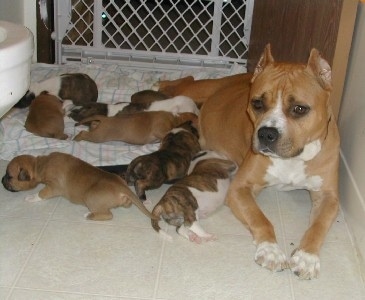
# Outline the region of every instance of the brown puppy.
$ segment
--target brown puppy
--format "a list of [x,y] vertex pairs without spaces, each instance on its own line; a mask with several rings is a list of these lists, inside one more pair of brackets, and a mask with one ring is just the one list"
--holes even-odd
[[189,175],[179,180],[170,187],[154,208],[152,214],[157,218],[151,221],[152,227],[158,232],[169,239],[172,238],[162,231],[157,221],[161,217],[169,224],[175,226],[178,233],[192,242],[199,243],[216,239],[214,235],[206,232],[199,224],[199,219],[206,218],[218,208],[223,205],[224,201],[230,182],[230,177],[236,168],[236,164],[229,160],[224,159],[216,153],[211,151],[199,153],[193,161],[189,169]]
[[157,189],[163,184],[182,177],[186,175],[190,164],[191,160],[200,149],[197,130],[191,124],[191,122],[187,122],[180,127],[171,130],[162,140],[159,150],[156,151],[150,154],[140,156],[134,159],[129,165],[125,177],[128,184],[135,186],[136,194],[142,201],[146,200],[145,191],[151,189]]
[[133,202],[146,216],[154,218],[151,214],[128,187],[123,179],[116,175],[105,172],[73,156],[57,152],[54,152],[46,156],[40,156],[36,157],[29,155],[21,155],[11,160],[7,167],[6,173],[2,179],[2,183],[6,189],[13,192],[29,190],[34,188],[42,182],[45,186],[38,194],[27,197],[26,200],[33,202],[60,196],[67,198],[73,203],[85,205],[89,209],[90,213],[85,217],[90,220],[111,220],[113,216],[110,210],[119,206],[130,207]]
[[86,140],[91,142],[100,143],[110,141],[122,141],[127,143],[140,145],[157,142],[159,141],[172,129],[187,121],[197,122],[197,116],[192,113],[182,113],[176,116],[169,112],[161,111],[155,111],[151,112],[143,112],[131,114],[123,114],[115,117],[95,116],[82,120],[78,125],[90,123],[90,127],[89,131],[82,131],[73,139],[76,141]]
[[62,140],[67,139],[68,135],[64,134],[64,113],[63,104],[59,98],[46,92],[42,92],[41,94],[34,99],[30,106],[29,111],[27,118],[25,122],[25,129],[30,132],[36,135],[44,137],[60,139]]
[[[172,97],[174,89],[180,95],[186,95],[203,104],[199,119],[201,142],[204,148],[211,149],[221,153],[233,160],[240,166],[227,195],[226,201],[236,216],[251,231],[256,247],[255,261],[260,265],[273,271],[278,271],[290,267],[299,278],[309,279],[317,277],[320,269],[319,254],[322,244],[331,225],[336,218],[339,206],[338,189],[339,136],[335,118],[332,113],[330,102],[331,82],[331,68],[316,49],[312,49],[307,64],[275,62],[268,44],[262,55],[253,74],[241,74],[219,79],[198,81],[182,80],[178,83],[160,82],[161,91]],[[265,186],[275,186],[282,190],[297,189],[309,189],[313,204],[309,227],[303,236],[298,247],[289,260],[278,245],[273,226],[256,204],[255,197]]]

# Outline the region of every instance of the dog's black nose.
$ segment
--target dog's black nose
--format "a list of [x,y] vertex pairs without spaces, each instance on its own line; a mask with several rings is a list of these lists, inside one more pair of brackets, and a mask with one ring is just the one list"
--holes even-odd
[[263,127],[258,130],[258,137],[261,144],[267,145],[267,146],[272,144],[278,140],[279,134],[278,130],[274,127]]

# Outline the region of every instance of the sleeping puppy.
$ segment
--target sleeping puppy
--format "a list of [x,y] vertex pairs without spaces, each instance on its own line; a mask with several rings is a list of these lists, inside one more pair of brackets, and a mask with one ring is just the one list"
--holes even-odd
[[59,139],[64,140],[68,137],[64,132],[64,113],[63,104],[59,98],[46,92],[42,92],[41,94],[34,99],[30,106],[28,115],[25,122],[25,129],[30,132],[36,135],[43,137]]
[[168,99],[149,101],[142,102],[142,101],[130,103],[128,102],[123,102],[115,104],[94,103],[90,103],[85,105],[81,108],[76,108],[72,110],[69,116],[76,121],[80,121],[84,118],[96,115],[102,115],[110,117],[115,115],[119,116],[128,113],[133,113],[145,111],[164,111],[171,112],[175,115],[182,112],[190,112],[199,115],[199,110],[195,103],[191,98],[184,96],[177,96],[172,98]]
[[140,200],[146,200],[145,190],[155,189],[159,188],[163,183],[167,183],[182,177],[186,175],[190,164],[191,160],[200,149],[198,138],[198,132],[191,122],[187,122],[180,127],[171,130],[162,140],[159,150],[149,154],[140,156],[136,158],[129,164],[125,177],[128,184],[135,186],[136,193]]
[[160,92],[151,90],[144,90],[131,95],[131,102],[120,102],[115,104],[97,103],[88,103],[84,104],[81,108],[75,108],[70,112],[69,117],[76,121],[80,121],[85,118],[97,115],[112,116],[116,115],[120,111],[128,113],[133,113],[143,111],[149,107],[152,102],[157,101],[163,100],[169,98]]
[[89,131],[82,131],[73,139],[76,141],[84,140],[96,143],[100,143],[110,141],[122,141],[130,144],[141,145],[158,142],[172,129],[187,121],[197,122],[197,116],[192,113],[182,113],[176,116],[169,112],[161,111],[153,111],[151,112],[143,112],[131,114],[125,114],[118,116],[111,117],[101,116],[95,116],[87,118],[78,123],[77,125],[89,124]]
[[161,216],[168,224],[175,226],[178,233],[192,242],[199,243],[216,239],[214,235],[206,232],[199,224],[199,219],[205,218],[215,211],[218,207],[222,206],[230,183],[230,178],[236,169],[236,164],[212,151],[207,152],[205,151],[196,158],[192,163],[189,169],[189,175],[181,179],[171,186],[154,208],[152,213],[156,218],[151,220],[151,224],[154,229],[163,236],[172,239],[169,235],[161,230],[158,223]]
[[20,155],[11,160],[7,167],[6,175],[2,178],[2,183],[5,188],[12,192],[23,191],[32,189],[41,183],[45,185],[38,194],[29,196],[25,200],[33,202],[60,196],[67,198],[73,203],[85,205],[90,211],[85,217],[90,220],[111,220],[113,216],[110,210],[119,206],[130,207],[133,202],[146,216],[154,218],[151,214],[128,187],[123,179],[116,175],[105,172],[71,155],[57,152],[54,152],[46,156],[40,156],[36,157],[29,155]]
[[79,73],[72,73],[68,74],[62,74],[37,83],[32,83],[31,88],[13,107],[24,108],[29,106],[30,104],[41,92],[46,91],[51,94],[58,96],[61,100],[72,100],[73,104],[77,106],[80,106],[90,102],[96,102],[98,97],[98,91],[96,83],[87,74]]

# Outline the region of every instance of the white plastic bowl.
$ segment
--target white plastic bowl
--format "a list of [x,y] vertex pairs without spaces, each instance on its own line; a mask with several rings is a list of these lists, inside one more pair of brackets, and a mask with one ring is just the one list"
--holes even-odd
[[30,84],[30,67],[34,49],[33,35],[29,29],[21,25],[4,21],[0,21],[0,118],[16,103],[18,102],[28,89]]

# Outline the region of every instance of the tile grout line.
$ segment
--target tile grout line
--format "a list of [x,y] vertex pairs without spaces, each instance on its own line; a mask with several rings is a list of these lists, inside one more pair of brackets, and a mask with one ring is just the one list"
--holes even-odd
[[[165,252],[166,243],[166,239],[163,239],[162,242],[162,247],[159,259],[158,269],[155,284],[153,294],[153,299],[156,299],[160,281],[160,275],[162,270],[163,259]],[[165,227],[163,230],[166,230],[166,224]]]
[[[279,200],[278,191],[275,191],[277,207],[278,207],[280,222],[281,226],[282,234],[284,245],[284,249],[286,253],[288,253],[287,238],[286,234],[285,227],[283,220],[281,205]],[[295,299],[295,295],[293,285],[292,276],[291,276],[292,274],[286,276],[288,276],[288,277],[292,299]],[[291,273],[290,267],[289,269],[290,273]]]
[[44,232],[51,220],[61,200],[60,198],[59,198],[57,203],[42,228],[32,248],[23,265],[15,278],[15,279],[5,299],[8,300],[12,294],[16,286],[28,263],[31,257],[35,251]]

